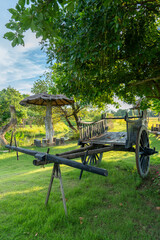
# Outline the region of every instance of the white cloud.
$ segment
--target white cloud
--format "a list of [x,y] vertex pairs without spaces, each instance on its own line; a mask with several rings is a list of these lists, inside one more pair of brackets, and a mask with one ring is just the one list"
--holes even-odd
[[25,87],[29,90],[26,90],[30,92],[30,88],[32,87],[34,79],[39,77],[39,76],[43,74],[46,69],[45,58],[45,54],[40,50],[39,41],[34,37],[36,36],[29,31],[28,31],[26,35],[25,42],[25,47],[21,46],[18,46],[14,48],[11,47],[10,43],[3,39],[0,39],[0,90],[8,86],[8,85],[12,86],[14,85],[17,90],[21,91],[20,84],[21,86],[21,82],[23,82],[23,84],[29,80],[30,84]]

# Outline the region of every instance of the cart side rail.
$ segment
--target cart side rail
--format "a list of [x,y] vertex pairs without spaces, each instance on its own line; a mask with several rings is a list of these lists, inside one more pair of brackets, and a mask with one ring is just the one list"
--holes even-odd
[[104,133],[106,131],[107,127],[107,120],[105,119],[101,119],[101,120],[94,122],[84,122],[80,121],[80,140],[87,140],[100,135]]

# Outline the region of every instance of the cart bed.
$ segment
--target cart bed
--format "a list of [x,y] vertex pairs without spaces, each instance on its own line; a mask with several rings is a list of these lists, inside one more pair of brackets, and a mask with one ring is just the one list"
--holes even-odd
[[123,145],[123,147],[126,143],[127,137],[127,133],[125,132],[106,132],[100,136],[91,138],[92,139],[84,140],[81,142],[83,143],[98,144],[103,145],[107,144],[114,145]]

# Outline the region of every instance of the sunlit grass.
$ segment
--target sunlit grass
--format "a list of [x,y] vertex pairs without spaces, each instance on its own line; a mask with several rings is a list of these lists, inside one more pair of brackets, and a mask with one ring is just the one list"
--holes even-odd
[[33,187],[35,188],[31,188],[27,190],[19,191],[13,191],[0,194],[0,199],[9,195],[11,195],[24,194],[38,191],[44,188],[40,187]]

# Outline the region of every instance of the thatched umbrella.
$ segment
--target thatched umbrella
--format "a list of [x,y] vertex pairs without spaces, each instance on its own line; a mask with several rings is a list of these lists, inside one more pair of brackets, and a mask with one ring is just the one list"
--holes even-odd
[[25,106],[28,104],[38,105],[42,106],[46,106],[46,114],[45,121],[46,133],[46,137],[49,141],[49,143],[52,143],[53,141],[53,133],[52,116],[52,107],[55,106],[59,106],[70,105],[75,101],[72,99],[67,98],[65,95],[52,95],[45,93],[39,93],[41,94],[36,94],[28,97],[24,99],[21,101],[20,102],[21,105]]

